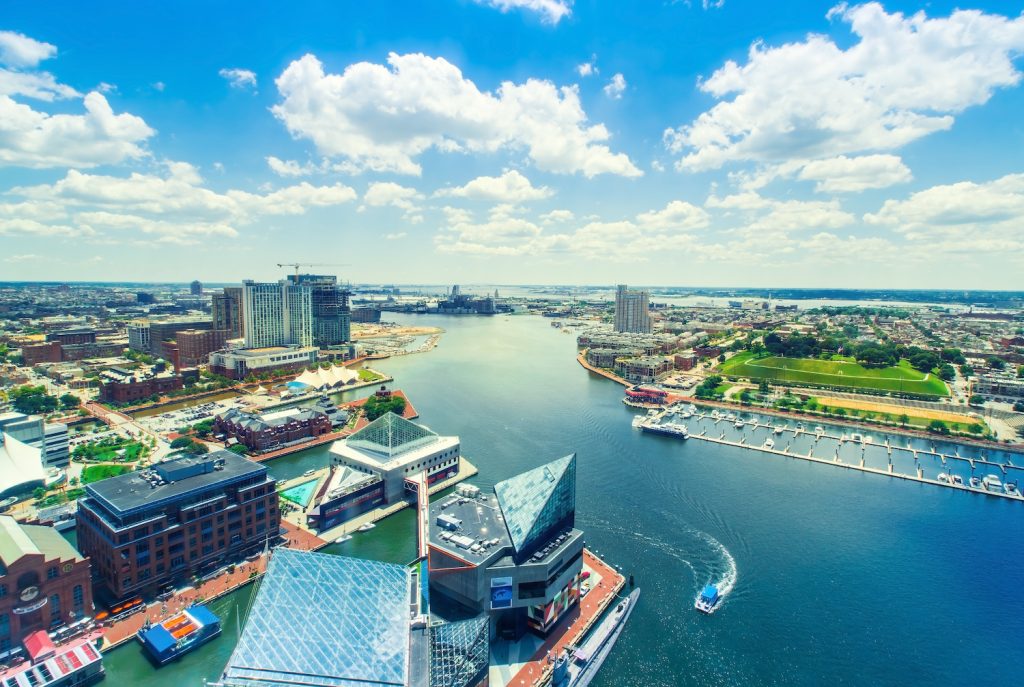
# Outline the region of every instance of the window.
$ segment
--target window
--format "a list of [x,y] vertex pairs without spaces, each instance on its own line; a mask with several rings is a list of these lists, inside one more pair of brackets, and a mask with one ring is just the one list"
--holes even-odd
[[55,565],[47,569],[47,579],[53,579],[59,576],[59,569]]
[[84,593],[82,585],[76,585],[73,590],[73,605],[76,610],[80,610],[84,605]]
[[185,562],[184,560],[184,556],[179,555],[174,557],[170,560],[171,567],[175,568],[183,566]]
[[7,594],[7,588],[5,584],[0,584],[0,599],[5,598]]

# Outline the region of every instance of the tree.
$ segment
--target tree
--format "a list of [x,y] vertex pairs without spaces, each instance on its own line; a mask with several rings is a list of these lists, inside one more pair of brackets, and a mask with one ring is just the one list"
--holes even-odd
[[938,376],[945,381],[951,381],[955,379],[956,373],[954,368],[948,363],[943,363],[939,365],[938,372]]
[[45,497],[46,491],[43,487],[37,487],[33,492],[33,499],[39,500]]
[[968,401],[969,405],[976,406],[981,406],[984,404],[985,400],[983,396],[976,394],[969,396]]
[[945,422],[935,419],[930,422],[928,426],[929,431],[938,433],[943,434],[949,434],[950,430],[949,429]]
[[717,359],[719,363],[723,363],[726,361],[726,357],[723,353],[718,356],[718,359]]
[[67,393],[59,397],[61,407],[65,409],[72,409],[77,408],[81,404],[81,400],[73,394]]
[[968,377],[974,374],[974,368],[965,363],[959,366],[959,370],[964,377]]
[[50,413],[57,409],[58,401],[55,397],[47,395],[44,386],[29,386],[17,387],[9,392],[9,398],[17,412],[28,415]]
[[248,447],[243,444],[239,443],[233,445],[228,448],[228,450],[236,454],[241,455],[248,455],[249,451]]
[[902,413],[898,418],[901,426],[905,427],[909,422],[910,418],[906,413]]
[[974,424],[969,425],[967,429],[972,434],[980,434],[983,432],[983,428],[981,424],[977,423],[972,423]]
[[169,444],[172,449],[179,449],[187,447],[194,443],[192,439],[186,436],[182,436],[175,439]]
[[1018,401],[1014,403],[1013,410],[1017,412],[1024,412],[1024,401]]
[[739,395],[739,399],[742,405],[749,405],[752,399],[752,395],[749,389],[743,389]]
[[770,387],[768,381],[763,379],[759,384],[759,393],[766,396],[769,392]]
[[209,453],[209,449],[207,445],[203,443],[199,442],[192,442],[191,445],[185,448],[185,452],[192,455],[203,455]]
[[990,357],[987,361],[989,367],[995,370],[1003,370],[1006,366],[1006,362],[1002,359],[998,357]]
[[403,397],[394,395],[386,396],[380,396],[374,395],[368,397],[363,407],[364,412],[368,420],[372,421],[380,417],[389,412],[393,412],[401,417],[405,409],[406,403]]

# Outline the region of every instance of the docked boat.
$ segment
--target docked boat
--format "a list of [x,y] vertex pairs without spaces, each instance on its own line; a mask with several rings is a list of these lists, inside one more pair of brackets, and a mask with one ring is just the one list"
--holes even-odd
[[364,524],[357,528],[356,532],[363,532],[371,530],[375,528],[375,523],[369,522]]
[[719,419],[720,415],[718,409],[713,409],[711,413],[711,417],[716,420]]
[[636,415],[633,419],[631,424],[632,428],[636,429],[640,428],[640,427],[644,420],[644,416]]
[[821,436],[825,434],[825,429],[821,426],[816,426],[814,430],[815,434],[820,437]]
[[950,475],[945,472],[940,472],[937,476],[937,481],[944,483],[950,483]]
[[773,429],[774,434],[779,435],[781,435],[785,429],[785,427],[781,425],[776,425]]
[[316,470],[312,469],[310,469],[303,473],[303,476],[306,477],[313,476],[316,472]]
[[1014,496],[1019,496],[1018,488],[1016,482],[1009,482],[1004,484],[1004,490],[1007,495]]
[[774,442],[771,438],[767,438],[764,443],[764,447],[767,449],[773,449],[774,447]]
[[729,413],[725,415],[725,419],[728,421],[732,421],[736,419],[736,418],[735,414],[731,413]]
[[580,646],[565,651],[554,661],[551,683],[552,687],[587,687],[594,678],[614,646],[637,602],[640,593],[640,589],[634,589],[628,596],[617,604],[596,626]]
[[159,665],[163,665],[200,646],[220,635],[221,631],[220,619],[204,605],[194,605],[160,623],[144,626],[136,636],[151,658]]
[[964,482],[963,478],[957,474],[951,474],[951,480],[954,485],[963,486]]
[[849,436],[851,441],[863,443],[864,439],[863,435],[859,433],[853,433]]
[[973,476],[969,478],[969,487],[976,489],[981,489],[981,480],[977,477]]
[[707,584],[695,601],[695,609],[703,613],[710,615],[717,607],[721,599],[717,586],[713,584]]
[[740,429],[744,426],[744,421],[741,419],[737,419],[734,424],[735,428]]
[[343,543],[352,539],[353,538],[351,534],[346,534],[339,537],[334,540],[334,543],[339,544]]
[[687,439],[689,436],[688,428],[684,425],[674,422],[663,423],[645,422],[640,425],[641,431],[656,434],[671,436],[683,439]]
[[996,492],[1003,491],[1003,486],[999,477],[995,474],[987,474],[982,481],[982,485],[986,490]]

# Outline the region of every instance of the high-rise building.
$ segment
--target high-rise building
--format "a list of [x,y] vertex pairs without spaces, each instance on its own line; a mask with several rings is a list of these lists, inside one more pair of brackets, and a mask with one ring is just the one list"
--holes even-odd
[[209,330],[213,328],[211,320],[190,318],[183,318],[164,320],[141,320],[129,323],[127,327],[129,346],[132,350],[158,357],[163,357],[165,353],[163,345],[164,341],[174,340],[179,332],[187,330]]
[[259,283],[252,280],[244,280],[242,289],[243,323],[246,348],[261,348],[292,345],[306,347],[313,345],[312,287],[305,284],[296,284],[286,279],[275,283]]
[[227,332],[227,338],[232,339],[244,336],[242,296],[243,291],[242,287],[225,287],[222,293],[213,293],[211,307],[212,313],[213,329]]
[[26,415],[15,412],[0,414],[0,431],[24,443],[41,451],[41,461],[45,467],[66,467],[70,461],[68,427],[60,423],[45,423],[42,417],[34,415]]
[[349,289],[344,285],[339,285],[335,276],[303,274],[288,277],[292,284],[308,285],[312,291],[313,339],[315,345],[323,348],[344,344],[350,340],[350,325],[351,317],[349,305]]
[[648,302],[649,296],[648,291],[636,290],[628,290],[626,285],[619,284],[617,288],[615,300],[614,325],[614,331],[619,332],[642,333],[652,333],[652,320],[649,314]]
[[198,280],[194,280],[190,285],[190,291],[191,295],[203,295],[203,287],[202,283]]

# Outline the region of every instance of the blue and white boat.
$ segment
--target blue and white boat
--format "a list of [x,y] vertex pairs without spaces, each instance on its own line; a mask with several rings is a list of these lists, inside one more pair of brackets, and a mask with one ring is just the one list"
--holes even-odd
[[709,615],[715,611],[721,599],[717,586],[713,584],[707,584],[695,601],[695,609],[701,612]]
[[138,639],[155,663],[161,666],[202,645],[220,635],[221,631],[220,619],[204,605],[193,605],[168,619],[156,624],[144,626],[137,634]]

